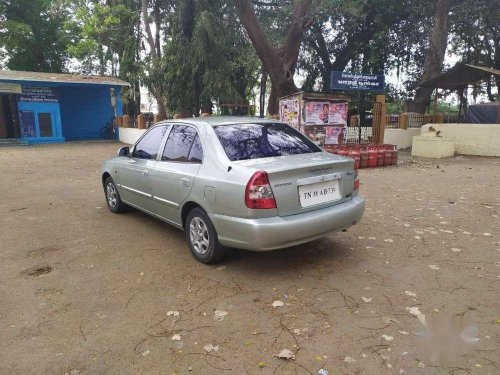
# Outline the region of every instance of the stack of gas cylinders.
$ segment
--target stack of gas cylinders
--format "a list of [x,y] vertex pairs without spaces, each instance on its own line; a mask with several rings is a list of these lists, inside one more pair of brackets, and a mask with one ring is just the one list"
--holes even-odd
[[362,168],[371,168],[394,165],[397,165],[398,157],[398,152],[395,145],[383,144],[347,144],[345,145],[325,145],[324,150],[328,152],[352,158],[355,162],[355,169]]

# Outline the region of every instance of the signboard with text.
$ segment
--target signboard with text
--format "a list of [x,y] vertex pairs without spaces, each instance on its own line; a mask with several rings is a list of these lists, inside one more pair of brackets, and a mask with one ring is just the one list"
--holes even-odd
[[22,102],[58,103],[58,100],[51,88],[47,87],[26,86],[22,85],[22,93],[17,101]]
[[20,94],[22,93],[22,89],[21,85],[17,84],[7,83],[0,82],[0,93],[13,94]]
[[384,83],[385,79],[384,75],[378,75],[358,73],[352,73],[335,71],[331,71],[330,84],[330,90],[358,90],[376,92],[382,93],[384,90]]

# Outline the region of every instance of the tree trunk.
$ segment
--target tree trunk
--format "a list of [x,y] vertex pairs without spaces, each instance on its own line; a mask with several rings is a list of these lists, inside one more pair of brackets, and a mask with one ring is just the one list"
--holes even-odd
[[158,115],[161,120],[167,119],[166,118],[166,108],[164,100],[163,95],[160,93],[155,92],[154,96],[157,102],[158,110]]
[[[494,39],[494,43],[495,49],[493,61],[494,65],[493,67],[498,70],[500,69],[500,42],[499,38],[495,38],[497,39]],[[497,89],[497,100],[499,100],[500,102],[500,76],[496,75],[495,77],[495,81]]]
[[[425,59],[423,73],[420,81],[423,82],[437,76],[441,73],[442,69],[447,45],[448,33],[448,16],[451,0],[437,0],[434,21],[434,25],[428,50]],[[433,88],[427,88],[419,87],[416,91],[413,101],[407,102],[407,111],[421,113],[425,113],[426,108],[429,104]]]
[[278,114],[278,98],[299,91],[294,83],[293,79],[303,34],[303,32],[311,25],[311,20],[306,16],[307,12],[311,5],[312,0],[296,0],[291,22],[288,29],[286,39],[283,45],[279,47],[272,46],[264,32],[257,18],[251,2],[251,0],[233,0],[240,16],[240,20],[245,28],[263,65],[269,74],[272,86],[268,106],[268,114],[273,115]]
[[[154,5],[154,13],[153,18],[156,22],[157,32],[154,38],[151,30],[148,9],[148,0],[142,0],[141,11],[143,13],[144,23],[144,28],[146,32],[146,40],[149,46],[150,64],[149,68],[154,76],[158,76],[158,73],[161,69],[161,49],[159,43],[159,34],[158,32],[160,12],[159,4],[157,1]],[[163,82],[157,81],[151,84],[150,90],[152,91],[157,103],[158,109],[158,114],[161,119],[166,119],[166,108],[164,98]]]
[[259,101],[260,113],[260,117],[264,117],[265,115],[265,99],[267,88],[267,82],[268,74],[264,66],[263,65],[261,70],[260,91]]
[[322,71],[321,71],[323,91],[328,91],[330,84],[330,73],[333,69],[327,44],[323,34],[323,31],[320,25],[316,21],[312,27],[312,34],[314,35],[314,39],[312,42],[312,47],[318,55],[321,60],[323,67]]
[[105,74],[105,60],[104,56],[103,45],[101,44],[99,44],[98,49],[99,71],[99,75],[102,76]]

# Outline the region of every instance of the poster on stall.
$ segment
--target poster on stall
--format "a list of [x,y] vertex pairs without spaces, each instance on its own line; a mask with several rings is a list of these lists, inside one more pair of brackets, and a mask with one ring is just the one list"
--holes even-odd
[[327,125],[329,120],[329,102],[319,102],[310,101],[306,102],[305,125]]
[[339,144],[343,143],[344,135],[345,128],[342,126],[326,126],[325,129],[325,144]]
[[280,101],[280,121],[283,121],[295,128],[298,128],[299,124],[299,99],[284,99]]
[[329,118],[328,123],[331,125],[342,125],[346,126],[347,124],[347,116],[348,106],[346,102],[342,103],[330,103],[329,112]]

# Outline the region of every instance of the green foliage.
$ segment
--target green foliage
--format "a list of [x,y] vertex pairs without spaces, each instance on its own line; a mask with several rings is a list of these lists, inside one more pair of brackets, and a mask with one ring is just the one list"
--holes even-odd
[[50,0],[0,0],[0,45],[4,51],[3,57],[6,61],[6,67],[15,70],[58,72],[64,71],[67,59],[66,48],[69,41],[63,30],[64,21],[67,15],[65,8]]
[[233,8],[226,5],[224,1],[194,1],[194,17],[191,30],[182,30],[183,26],[182,21],[185,17],[184,12],[189,11],[181,4],[172,20],[171,29],[172,38],[167,42],[164,55],[165,67],[166,97],[168,108],[174,112],[186,112],[190,113],[211,112],[214,105],[233,103],[244,104],[248,103],[257,81],[260,64],[256,57],[252,46],[246,39],[239,25]]
[[[195,114],[212,110],[223,104],[249,104],[253,99],[260,80],[261,64],[237,16],[232,0],[147,0],[148,14],[145,20],[141,12],[142,0],[0,0],[0,57],[8,69],[58,72],[68,70],[89,74],[110,74],[131,82],[132,88],[123,90],[123,99],[127,113],[137,113],[139,98],[139,85],[145,85],[153,95],[167,105],[169,111]],[[314,23],[305,36],[297,64],[297,71],[304,80],[303,88],[308,90],[327,89],[330,70],[345,70],[378,73],[396,72],[405,79],[403,91],[387,85],[388,100],[395,111],[408,96],[421,76],[432,27],[436,0],[315,0],[308,16]],[[448,51],[466,62],[500,68],[500,13],[498,0],[453,0],[449,17],[450,33]],[[283,45],[295,2],[291,0],[254,1],[254,8],[268,39],[275,45]],[[151,25],[156,53],[152,53],[145,35],[144,21]],[[485,91],[493,99],[492,82]]]
[[131,114],[138,113],[140,97],[138,93],[140,70],[140,64],[138,60],[140,8],[140,0],[116,0],[112,1],[92,0],[62,0],[70,15],[64,24],[64,28],[71,41],[67,49],[68,56],[76,62],[75,67],[79,72],[86,74],[105,74],[117,76],[131,83],[133,89],[123,88],[122,95],[125,112]]
[[[94,0],[67,0],[66,4],[72,16],[65,24],[65,29],[72,38],[72,43],[67,50],[70,56],[78,60],[81,65],[80,70],[86,73],[109,73],[116,75],[118,63],[132,64],[135,60],[134,53],[137,48],[137,30],[139,19],[140,0],[117,0],[113,2]],[[132,50],[131,56],[123,62],[122,58],[128,45]]]

